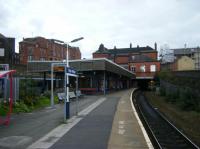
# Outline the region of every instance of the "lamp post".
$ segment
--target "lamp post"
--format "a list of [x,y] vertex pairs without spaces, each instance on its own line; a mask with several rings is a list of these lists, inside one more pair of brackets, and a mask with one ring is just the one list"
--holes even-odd
[[[65,74],[65,82],[66,80],[64,88],[65,90],[65,97],[67,97],[67,98],[64,103],[65,103],[65,112],[64,121],[70,117],[70,109],[69,94],[69,76]],[[75,39],[69,42],[64,43],[66,42],[63,43],[66,44],[67,48],[66,55],[66,64],[67,68],[65,66],[65,72],[66,74],[66,69],[69,67],[69,61],[68,52],[69,54],[68,50],[69,50],[68,44],[71,43],[79,41],[85,38],[81,37],[76,39]]]

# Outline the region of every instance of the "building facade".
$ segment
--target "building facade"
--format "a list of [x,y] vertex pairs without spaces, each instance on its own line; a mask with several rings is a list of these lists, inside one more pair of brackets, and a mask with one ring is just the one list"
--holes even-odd
[[140,46],[134,47],[133,48],[131,43],[129,48],[118,48],[114,47],[113,49],[109,49],[105,48],[103,44],[100,45],[98,50],[97,51],[93,53],[93,58],[106,58],[111,60],[121,66],[135,73],[137,79],[149,79],[154,78],[156,72],[160,71],[160,63],[157,59],[158,52],[157,51],[157,45],[155,42],[155,49],[152,48],[148,46],[144,47],[138,47]]
[[0,34],[0,63],[4,64],[8,64],[12,65],[19,64],[19,54],[17,53],[15,53],[15,38],[5,37],[4,35]]
[[[27,61],[44,61],[51,60],[49,61],[58,60],[62,60],[66,59],[67,44],[62,44],[58,42],[60,40],[51,39],[47,39],[43,37],[36,37],[34,38],[24,38],[23,41],[19,42],[19,46],[20,62],[22,64],[27,64]],[[69,57],[68,55],[69,60],[80,59],[81,59],[81,53],[79,48],[77,47],[68,46],[68,50]]]
[[[174,52],[175,62],[174,60],[175,65],[177,65],[177,66],[175,70],[200,70],[200,48],[198,47],[196,48],[186,48],[172,49]],[[181,64],[185,62],[182,61],[184,60],[189,62],[187,64],[185,63],[185,66],[178,65],[177,64],[181,62]],[[185,67],[186,65],[188,66],[186,67]]]
[[193,59],[187,56],[182,56],[176,60],[174,64],[175,66],[175,70],[178,71],[193,70],[195,69],[195,64]]

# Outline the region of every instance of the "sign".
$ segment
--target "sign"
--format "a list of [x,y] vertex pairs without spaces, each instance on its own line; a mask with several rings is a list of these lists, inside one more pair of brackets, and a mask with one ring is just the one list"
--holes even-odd
[[4,48],[0,48],[0,56],[5,56],[4,52],[5,53],[4,51],[6,50]]
[[71,74],[77,75],[75,74],[77,74],[76,70],[75,70],[72,68],[68,67],[67,69],[66,67],[66,73]]
[[54,69],[54,71],[63,72],[64,71],[64,67],[62,66],[55,66]]

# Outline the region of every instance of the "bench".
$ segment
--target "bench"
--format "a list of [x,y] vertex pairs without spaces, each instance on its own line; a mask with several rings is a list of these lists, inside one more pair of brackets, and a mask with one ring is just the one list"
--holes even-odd
[[[59,101],[60,102],[65,100],[65,93],[57,93]],[[73,92],[69,92],[69,99],[72,99],[76,97],[75,93]]]
[[69,92],[69,98],[71,99],[76,97],[75,93],[73,92]]

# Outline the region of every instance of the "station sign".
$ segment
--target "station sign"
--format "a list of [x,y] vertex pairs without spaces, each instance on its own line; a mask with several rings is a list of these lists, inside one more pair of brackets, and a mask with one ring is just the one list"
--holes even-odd
[[69,74],[76,75],[77,73],[77,71],[70,67],[67,67],[66,69],[66,73]]

